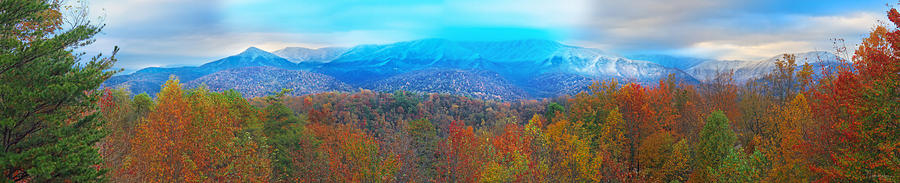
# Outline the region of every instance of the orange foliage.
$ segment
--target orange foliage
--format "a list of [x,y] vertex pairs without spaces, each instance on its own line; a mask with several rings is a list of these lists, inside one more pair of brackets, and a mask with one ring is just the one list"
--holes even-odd
[[394,172],[398,169],[399,165],[394,156],[389,154],[382,156],[379,146],[375,141],[375,139],[357,128],[347,125],[340,124],[332,125],[314,123],[307,126],[321,142],[319,145],[318,150],[324,154],[325,162],[328,169],[325,180],[329,182],[365,182],[388,181],[392,180]]
[[137,126],[135,135],[131,140],[132,152],[125,166],[142,181],[157,182],[176,182],[235,181],[259,182],[266,181],[268,176],[268,159],[259,154],[256,149],[261,149],[262,144],[246,140],[251,137],[237,135],[244,125],[254,120],[255,111],[242,99],[228,101],[220,95],[211,95],[201,90],[186,96],[177,80],[169,80],[158,95],[157,104],[153,111],[149,113],[144,122]]

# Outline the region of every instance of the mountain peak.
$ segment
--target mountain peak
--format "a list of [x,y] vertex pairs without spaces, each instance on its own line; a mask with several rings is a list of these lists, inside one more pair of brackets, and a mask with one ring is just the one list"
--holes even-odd
[[268,52],[255,47],[252,46],[246,49],[238,55],[252,55],[267,54],[271,54]]
[[233,57],[248,57],[255,58],[259,57],[267,59],[274,59],[281,58],[281,57],[277,55],[267,51],[254,47],[251,46],[240,53],[236,55],[232,56]]
[[249,47],[244,51],[236,55],[227,57],[201,65],[200,67],[211,73],[221,70],[235,68],[253,66],[271,66],[279,68],[292,69],[296,67],[295,64],[285,59],[274,54],[255,47]]

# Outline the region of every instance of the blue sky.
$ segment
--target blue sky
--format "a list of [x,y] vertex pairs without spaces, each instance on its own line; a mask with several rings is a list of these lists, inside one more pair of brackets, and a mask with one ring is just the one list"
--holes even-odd
[[598,48],[620,54],[660,53],[687,56],[749,60],[766,58],[781,53],[820,50],[833,51],[833,38],[844,38],[851,47],[884,17],[884,11],[898,2],[885,0],[743,0],[530,0],[296,0],[88,0],[92,15],[97,16],[107,25],[95,44],[83,50],[89,53],[109,52],[115,44],[121,47],[117,66],[130,71],[151,66],[197,65],[237,53],[252,45],[271,52],[290,45],[315,48],[330,46],[351,46],[359,44],[379,44],[427,38],[442,38],[454,40],[480,40],[549,39],[572,45]]

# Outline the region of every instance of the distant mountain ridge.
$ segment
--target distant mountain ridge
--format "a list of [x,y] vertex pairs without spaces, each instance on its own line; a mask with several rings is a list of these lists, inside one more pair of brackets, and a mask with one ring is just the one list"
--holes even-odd
[[261,97],[272,94],[281,90],[272,90],[282,88],[291,90],[290,95],[301,95],[333,91],[344,92],[351,91],[352,87],[329,76],[317,73],[295,70],[289,70],[268,66],[261,66],[259,67],[247,67],[224,70],[213,73],[196,79],[186,83],[184,88],[195,88],[202,85],[212,91],[219,92],[230,89],[234,89],[247,97]]
[[[734,77],[737,82],[745,82],[755,78],[761,77],[775,69],[775,62],[780,59],[785,59],[782,54],[766,59],[753,61],[709,61],[701,63],[687,69],[687,72],[697,78],[703,80],[714,78],[717,72],[721,72],[734,71]],[[833,67],[839,64],[840,57],[832,53],[821,51],[811,51],[813,52],[794,53],[796,62],[798,67],[807,62],[814,67],[813,71],[820,71],[826,67]]]
[[[553,41],[539,40],[489,41],[484,42],[454,41],[443,39],[425,39],[378,45],[360,45],[348,48],[330,47],[315,49],[292,47],[281,49],[272,53],[252,47],[236,55],[227,57],[195,67],[162,68],[156,67],[142,69],[132,74],[115,76],[106,82],[105,86],[120,87],[126,86],[134,93],[144,93],[155,94],[159,88],[171,75],[193,85],[204,83],[217,83],[217,89],[235,89],[248,93],[247,88],[256,88],[246,95],[251,98],[284,88],[300,88],[304,91],[291,94],[305,94],[329,90],[338,91],[349,91],[353,88],[364,88],[379,91],[402,90],[433,93],[447,93],[488,99],[507,100],[550,97],[581,91],[594,80],[616,79],[647,84],[651,84],[670,75],[685,82],[698,83],[717,69],[734,69],[742,79],[756,77],[768,69],[771,61],[730,61],[661,55],[640,55],[624,57],[607,53],[598,49],[566,45]],[[324,90],[308,89],[293,85],[316,86],[323,79],[328,81]],[[830,57],[828,52],[821,52],[816,57]],[[810,57],[812,55],[798,55],[798,59]]]
[[380,45],[362,45],[351,48],[340,56],[314,70],[334,76],[348,83],[363,83],[385,78],[412,70],[437,69],[489,70],[497,73],[519,85],[527,85],[533,77],[545,74],[560,73],[576,74],[595,79],[607,79],[612,78],[645,81],[657,80],[671,74],[675,74],[692,83],[697,80],[680,70],[666,67],[651,62],[632,60],[622,57],[607,54],[599,49],[571,46],[552,41],[542,40],[495,41],[489,42],[460,42],[443,39],[427,39]]
[[115,87],[125,87],[135,94],[146,93],[154,95],[159,91],[162,84],[172,76],[178,78],[183,84],[193,80],[219,71],[236,68],[266,66],[292,70],[300,68],[297,65],[285,59],[273,54],[254,47],[250,47],[239,54],[227,57],[198,66],[193,66],[169,68],[153,67],[145,68],[128,75],[120,75],[114,76],[104,82],[104,86]]
[[282,49],[271,52],[274,54],[281,57],[289,60],[295,63],[314,62],[329,62],[333,60],[348,50],[348,48],[340,47],[328,47],[313,49],[301,47],[287,47]]
[[701,58],[690,57],[678,56],[659,54],[640,54],[638,55],[631,55],[626,57],[633,60],[642,60],[651,62],[659,64],[668,67],[686,70],[699,64],[710,61],[716,61],[715,59]]

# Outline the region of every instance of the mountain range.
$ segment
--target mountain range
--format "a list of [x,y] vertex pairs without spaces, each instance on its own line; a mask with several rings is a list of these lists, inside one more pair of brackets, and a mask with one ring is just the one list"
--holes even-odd
[[[734,79],[739,82],[748,81],[752,79],[757,78],[775,69],[775,62],[780,59],[784,59],[783,55],[777,55],[767,59],[751,61],[741,61],[737,60],[725,61],[713,61],[703,62],[689,68],[685,71],[697,78],[703,80],[708,80],[714,77],[717,72],[734,70]],[[802,53],[794,53],[796,64],[801,65],[808,63],[813,66],[813,71],[820,71],[824,68],[833,67],[839,64],[839,57],[831,53],[822,51],[814,51]]]
[[[745,81],[759,77],[773,69],[775,60],[781,57],[755,61],[731,61],[663,55],[646,55],[620,56],[597,49],[567,45],[547,40],[485,41],[480,42],[439,39],[418,40],[376,45],[360,45],[348,48],[332,47],[313,49],[297,47],[290,47],[271,52],[252,47],[238,54],[210,62],[199,66],[168,68],[153,67],[142,69],[128,75],[117,75],[105,82],[105,86],[127,88],[134,93],[155,94],[166,80],[173,76],[181,80],[189,88],[205,85],[212,90],[236,89],[248,97],[262,96],[287,88],[296,90],[290,94],[298,95],[330,91],[352,91],[355,87],[386,92],[397,90],[431,93],[445,93],[497,100],[513,100],[550,97],[582,91],[594,80],[616,79],[646,84],[651,84],[671,74],[684,82],[697,83],[710,78],[718,71],[734,70],[736,81]],[[810,62],[819,67],[827,67],[836,63],[839,57],[827,52],[796,53],[799,64]]]

